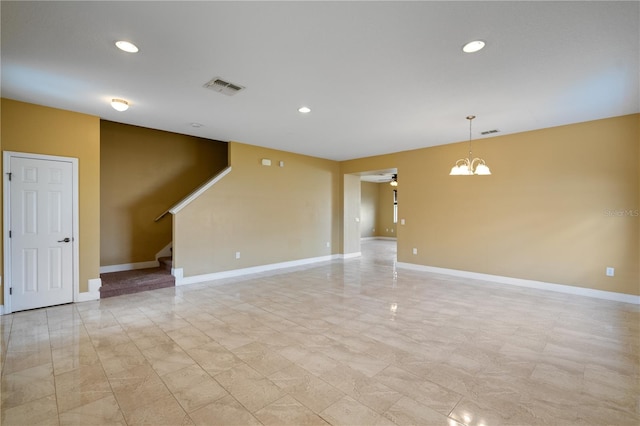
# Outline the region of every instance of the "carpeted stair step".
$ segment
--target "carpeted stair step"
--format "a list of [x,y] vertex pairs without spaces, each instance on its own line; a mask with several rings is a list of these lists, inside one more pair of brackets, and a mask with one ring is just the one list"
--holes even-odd
[[115,272],[101,274],[102,285],[100,289],[100,297],[103,298],[127,294],[131,294],[140,292],[150,290],[175,286],[175,278],[164,267],[153,268]]
[[167,256],[165,257],[159,257],[158,260],[160,267],[165,269],[170,272],[171,272],[173,263],[172,262],[172,258],[171,256]]

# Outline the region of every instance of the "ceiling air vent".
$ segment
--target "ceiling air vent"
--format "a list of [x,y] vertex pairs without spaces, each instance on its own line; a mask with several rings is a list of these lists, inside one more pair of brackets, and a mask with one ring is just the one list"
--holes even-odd
[[481,132],[481,135],[485,135],[492,134],[500,132],[499,130],[495,129],[491,130],[489,130]]
[[219,78],[215,78],[204,84],[204,88],[210,89],[228,96],[232,96],[245,88],[245,87],[235,84],[229,82]]

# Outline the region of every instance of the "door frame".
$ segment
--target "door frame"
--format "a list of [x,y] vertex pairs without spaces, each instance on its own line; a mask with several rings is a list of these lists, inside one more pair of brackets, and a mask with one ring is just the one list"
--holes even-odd
[[8,237],[10,228],[11,197],[9,179],[9,172],[11,164],[11,157],[41,160],[70,162],[72,165],[72,240],[74,243],[72,246],[72,275],[73,285],[72,297],[73,302],[77,302],[79,295],[79,185],[78,158],[8,151],[4,151],[3,156],[3,238],[4,283],[3,287],[4,293],[4,303],[3,314],[7,314],[12,313],[11,298],[9,291],[12,286],[11,279],[11,245]]

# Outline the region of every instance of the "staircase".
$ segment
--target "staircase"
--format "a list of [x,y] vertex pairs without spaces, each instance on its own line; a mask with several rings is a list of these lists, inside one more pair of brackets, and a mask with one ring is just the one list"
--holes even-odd
[[171,275],[172,257],[168,256],[157,259],[160,265],[156,268],[143,269],[115,272],[101,274],[102,285],[100,289],[100,298],[104,298],[163,288],[175,286],[175,278]]

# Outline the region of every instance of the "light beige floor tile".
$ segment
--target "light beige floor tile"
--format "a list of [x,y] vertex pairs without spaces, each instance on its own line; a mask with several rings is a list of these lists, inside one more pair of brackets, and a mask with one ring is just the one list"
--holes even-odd
[[136,409],[153,403],[166,397],[171,395],[165,384],[153,369],[147,365],[143,365],[127,370],[121,372],[108,379],[119,405],[125,416]]
[[403,397],[385,411],[384,416],[399,426],[424,425],[444,425],[448,423],[449,418],[410,398]]
[[333,425],[394,425],[393,422],[377,413],[369,408],[361,404],[349,396],[345,396],[335,403],[320,413],[323,418],[328,422]]
[[110,384],[101,365],[91,365],[89,366],[83,366],[77,369],[58,375],[55,380],[57,400],[60,412],[68,411],[74,408],[113,395]]
[[580,406],[577,412],[578,420],[590,425],[604,425],[637,426],[640,422],[640,408],[636,405],[635,410],[626,410],[615,405],[611,405],[607,403],[603,403],[596,399],[587,399],[586,403]]
[[169,373],[161,377],[173,395],[181,405],[185,411],[190,412],[194,411],[229,394],[208,374],[199,366],[193,365],[174,372]]
[[382,383],[346,366],[342,365],[320,376],[322,379],[375,411],[379,413],[383,413],[402,398],[403,394],[392,389]]
[[285,396],[256,412],[255,415],[261,423],[267,426],[327,426],[329,424],[312,411],[307,408],[291,396]]
[[97,349],[100,356],[101,363],[108,377],[112,377],[117,374],[135,367],[150,364],[139,349],[134,342],[124,343],[124,344],[101,348]]
[[228,349],[231,350],[236,348],[253,342],[254,340],[242,332],[242,330],[231,327],[227,325],[223,327],[217,326],[209,328],[203,330],[204,333],[216,342]]
[[169,344],[163,344],[148,348],[142,349],[142,352],[156,372],[160,375],[162,375],[179,370],[185,367],[195,364],[195,361],[175,343],[171,343]]
[[13,407],[3,407],[0,411],[0,424],[8,426],[13,425],[27,425],[31,426],[50,425],[58,425],[58,414],[55,396],[53,394],[40,399],[36,399],[24,404]]
[[12,351],[21,352],[29,352],[46,351],[50,346],[50,338],[48,329],[44,325],[41,329],[20,331],[13,328],[9,337],[7,349],[10,353]]
[[77,407],[65,412],[61,412],[59,416],[61,426],[77,426],[100,425],[121,425],[126,426],[126,422],[122,413],[114,396],[111,395],[104,398]]
[[55,394],[55,389],[53,371],[53,367],[50,363],[8,374],[2,374],[1,385],[1,408],[6,409],[14,407]]
[[154,324],[153,326],[144,326],[127,329],[128,335],[140,350],[164,344],[169,344],[173,343],[172,339],[161,329]]
[[186,350],[187,354],[206,371],[213,376],[219,373],[240,365],[244,365],[244,362],[241,360],[230,351],[216,342],[211,342],[204,345]]
[[[481,403],[465,398],[464,397],[451,413],[450,417],[459,422],[466,425],[494,425],[498,426],[503,425],[526,425],[542,423],[541,419],[537,419],[533,413],[524,405],[511,401],[494,400]],[[562,424],[569,424],[565,420]]]
[[341,398],[343,394],[340,390],[315,376],[306,370],[297,366],[293,365],[269,376],[274,383],[305,406],[317,414]]
[[197,426],[245,426],[262,425],[259,421],[245,408],[235,399],[230,395],[203,407],[189,415]]
[[13,373],[30,368],[39,366],[45,364],[49,364],[52,362],[51,351],[50,347],[46,347],[41,350],[35,351],[17,351],[11,350],[7,352],[4,365],[3,372],[5,374]]
[[374,378],[388,387],[404,395],[414,399],[443,414],[448,415],[461,398],[461,395],[451,390],[429,381],[421,378],[394,366],[390,366],[378,374]]
[[[265,422],[305,422],[310,411],[329,422],[346,423],[388,421],[423,424],[444,419],[448,425],[459,424],[447,414],[477,426],[478,422],[562,425],[640,425],[640,363],[640,307],[626,304],[407,270],[395,266],[395,243],[387,241],[364,241],[361,258],[329,262],[193,285],[0,316],[1,421],[24,418],[19,423],[58,422],[54,409],[61,407],[61,422],[84,423],[92,411],[103,423],[120,422],[118,408],[129,423],[189,423],[190,419],[200,424],[258,424],[250,409]],[[114,396],[106,394],[105,375]]]
[[87,329],[87,331],[93,344],[97,348],[108,346],[113,346],[130,342],[130,339],[123,329],[116,322],[116,325],[102,328],[91,329]]
[[252,413],[277,400],[284,396],[284,391],[258,372],[246,365],[242,365],[218,374],[215,378],[230,394]]
[[86,331],[83,326],[82,327],[78,327],[71,330],[67,329],[50,332],[50,347],[53,349],[66,349],[72,346],[78,346],[87,344],[93,346],[88,333]]
[[235,355],[257,371],[264,375],[269,375],[291,365],[291,362],[279,354],[267,348],[263,345],[257,342],[254,342],[231,350]]
[[85,366],[90,366],[99,363],[99,359],[97,353],[89,340],[88,341],[78,344],[65,345],[56,349],[51,349],[54,368],[54,373],[57,375]]
[[358,371],[367,376],[372,377],[381,371],[389,365],[389,363],[372,357],[367,354],[354,351],[343,345],[339,344],[323,350],[323,354],[324,354],[339,362],[348,366],[353,369]]
[[184,350],[196,347],[201,346],[212,341],[212,339],[192,325],[188,325],[188,326],[169,331],[167,331],[167,335]]
[[125,412],[125,417],[127,424],[131,426],[138,425],[161,426],[185,426],[194,424],[192,420],[173,397],[171,395],[158,399],[147,405],[134,407],[129,411]]
[[317,376],[319,376],[326,372],[331,370],[339,365],[340,363],[334,359],[322,353],[316,352],[306,352],[305,354],[296,360],[296,363],[305,369]]

